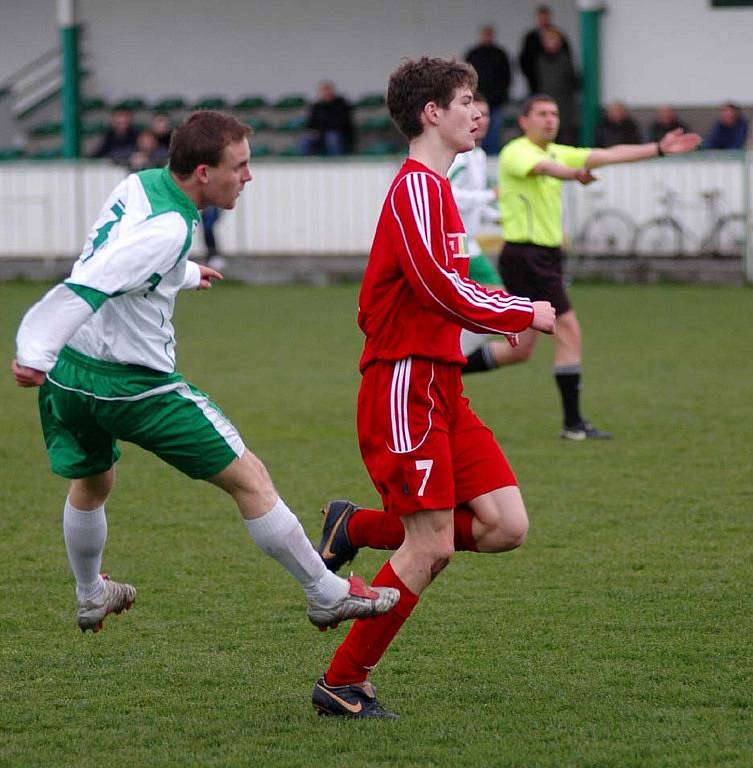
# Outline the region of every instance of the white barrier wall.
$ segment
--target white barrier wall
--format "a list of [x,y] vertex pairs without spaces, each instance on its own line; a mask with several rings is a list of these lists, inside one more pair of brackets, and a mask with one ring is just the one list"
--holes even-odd
[[[223,251],[229,254],[258,255],[365,255],[370,247],[374,229],[385,194],[400,161],[393,159],[378,161],[310,162],[257,162],[252,165],[253,181],[248,185],[235,210],[222,213],[216,233]],[[600,208],[618,208],[637,226],[666,211],[660,199],[669,190],[677,195],[670,212],[688,234],[688,240],[701,240],[713,223],[711,210],[702,193],[720,190],[716,215],[746,212],[750,223],[750,191],[753,184],[753,152],[749,156],[708,153],[685,159],[666,159],[597,170],[598,182],[585,188],[575,184],[565,184],[564,225],[570,239],[575,243],[586,221]],[[88,162],[79,164],[0,164],[0,257],[27,258],[73,257],[79,252],[92,221],[112,187],[122,178],[124,171],[109,165]],[[202,253],[201,238],[197,237],[193,253]],[[747,237],[749,253],[753,248],[752,237]],[[747,263],[753,264],[753,253]]]

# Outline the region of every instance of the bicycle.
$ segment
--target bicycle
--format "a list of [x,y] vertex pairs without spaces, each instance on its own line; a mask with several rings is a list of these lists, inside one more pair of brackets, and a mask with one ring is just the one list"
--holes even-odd
[[[597,208],[588,215],[579,233],[574,240],[574,246],[580,255],[601,256],[633,256],[633,245],[637,225],[630,215],[618,208],[608,206],[603,208]],[[588,195],[591,200],[605,196],[604,191],[591,191]]]
[[740,213],[720,214],[718,205],[723,192],[719,189],[706,190],[699,193],[710,224],[708,231],[702,237],[688,231],[674,214],[676,206],[683,205],[695,207],[693,203],[684,203],[677,191],[667,188],[657,200],[664,209],[661,214],[648,220],[637,228],[633,244],[633,252],[638,256],[680,258],[691,254],[701,257],[725,259],[741,257],[745,249],[747,234],[746,214]]

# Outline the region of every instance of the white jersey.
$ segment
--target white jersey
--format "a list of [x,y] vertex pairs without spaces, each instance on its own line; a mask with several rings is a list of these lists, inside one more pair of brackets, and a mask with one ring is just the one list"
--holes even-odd
[[458,154],[448,172],[448,177],[458,209],[469,237],[469,249],[472,257],[482,252],[475,239],[481,230],[484,223],[497,222],[500,218],[495,204],[496,198],[494,190],[487,187],[487,155],[481,147],[477,147],[467,152]]
[[200,277],[198,265],[186,259],[199,218],[195,205],[179,188],[167,169],[153,169],[130,175],[116,187],[106,201],[93,226],[84,248],[69,277],[29,310],[21,323],[17,338],[17,359],[20,364],[47,372],[51,370],[62,347],[66,344],[75,350],[98,360],[144,366],[158,371],[171,372],[175,370],[175,337],[171,321],[176,295],[183,288],[198,288]]

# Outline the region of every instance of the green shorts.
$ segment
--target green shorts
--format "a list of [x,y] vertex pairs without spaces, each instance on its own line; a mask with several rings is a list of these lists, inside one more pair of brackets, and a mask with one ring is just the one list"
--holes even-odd
[[96,360],[66,347],[39,392],[39,411],[52,472],[67,478],[81,478],[99,474],[109,469],[120,456],[117,440],[132,442],[153,453],[192,478],[204,479],[215,475],[244,453],[245,448],[239,433],[214,403],[177,373],[162,373],[146,368]]

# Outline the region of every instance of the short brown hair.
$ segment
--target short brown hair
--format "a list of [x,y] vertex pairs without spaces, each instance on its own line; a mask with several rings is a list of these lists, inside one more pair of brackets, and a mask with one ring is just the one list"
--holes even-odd
[[407,59],[390,76],[387,94],[387,104],[391,117],[398,129],[409,141],[421,135],[423,128],[420,116],[427,103],[434,102],[443,108],[447,108],[454,97],[455,90],[466,85],[472,92],[477,87],[477,74],[471,65],[452,59],[448,60],[437,58],[423,57],[417,60]]
[[243,140],[251,134],[251,128],[231,116],[212,110],[202,110],[193,113],[171,133],[169,148],[169,170],[179,177],[186,177],[191,175],[198,165],[204,164],[216,167],[220,162],[224,148],[231,143]]
[[530,96],[523,104],[521,111],[522,116],[528,115],[536,104],[542,102],[549,102],[557,104],[556,99],[546,94],[541,93]]

